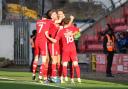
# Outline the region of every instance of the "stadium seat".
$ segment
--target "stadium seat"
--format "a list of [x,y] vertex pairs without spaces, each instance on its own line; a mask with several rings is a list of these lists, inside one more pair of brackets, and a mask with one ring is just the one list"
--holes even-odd
[[90,51],[96,50],[94,51],[99,50],[103,50],[103,48],[102,44],[91,44],[87,46],[87,50],[92,50]]
[[116,26],[114,30],[116,32],[126,31],[128,28],[128,26],[127,25],[124,25],[120,26]]
[[85,52],[86,50],[86,45],[82,45],[78,48],[80,52]]
[[96,36],[90,35],[88,35],[86,39],[86,41],[94,41],[92,42],[96,41],[94,42],[98,41],[98,36],[94,35]]
[[124,16],[128,16],[128,6],[125,6],[124,9]]
[[114,18],[111,20],[111,24],[114,25],[125,24],[125,18]]

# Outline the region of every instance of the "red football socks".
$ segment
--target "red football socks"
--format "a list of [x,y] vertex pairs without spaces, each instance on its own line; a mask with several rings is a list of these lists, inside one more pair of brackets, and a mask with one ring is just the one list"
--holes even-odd
[[52,64],[52,77],[56,77],[56,64]]
[[67,77],[67,66],[63,66],[63,73],[64,77]]
[[56,65],[58,66],[58,76],[61,77],[62,75],[62,65],[60,64]]
[[75,66],[77,77],[78,78],[80,78],[80,67],[79,66]]
[[35,60],[33,63],[33,74],[36,74],[37,64],[38,64]]

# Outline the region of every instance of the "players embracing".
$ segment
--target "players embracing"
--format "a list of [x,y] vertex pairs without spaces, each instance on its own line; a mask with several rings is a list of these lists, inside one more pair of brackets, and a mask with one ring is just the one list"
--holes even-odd
[[[78,32],[78,28],[75,27],[72,22],[73,22],[74,18],[73,16],[65,17],[64,12],[61,10],[49,10],[47,14],[47,16],[50,18],[45,18],[45,21],[44,19],[44,18],[40,20],[37,20],[36,26],[37,28],[37,36],[35,42],[35,60],[33,64],[33,80],[35,80],[37,64],[38,62],[39,54],[42,58],[42,63],[40,67],[39,77],[39,81],[42,81],[42,75],[44,79],[44,83],[48,83],[48,75],[52,80],[55,83],[58,77],[61,81],[61,83],[64,83],[63,78],[64,76],[65,81],[68,81],[67,74],[67,70],[68,62],[71,60],[73,64],[72,66],[73,70],[71,74],[71,82],[74,83],[74,69],[76,70],[77,78],[77,79],[79,83],[81,82],[80,75],[80,68],[79,68],[77,55],[76,48],[74,41],[74,35],[75,37],[77,30]],[[48,68],[48,63],[51,63],[50,64],[49,71]],[[51,58],[51,61],[49,62],[49,58]],[[45,22],[45,25],[44,23]]]

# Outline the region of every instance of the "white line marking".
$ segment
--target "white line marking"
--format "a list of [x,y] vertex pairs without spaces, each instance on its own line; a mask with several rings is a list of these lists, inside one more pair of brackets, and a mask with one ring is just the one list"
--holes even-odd
[[[30,84],[30,83],[33,84],[31,83],[42,85],[55,87],[63,89],[70,89],[72,88],[68,88],[55,85],[49,84],[43,84],[35,82],[34,82],[25,81],[21,83],[25,83],[26,82]],[[0,79],[6,80],[10,80],[14,81],[15,79],[8,78],[2,77],[0,77]],[[18,80],[17,79],[17,81],[18,81]]]
[[35,82],[28,82],[31,83],[42,85],[55,87],[65,89],[70,89],[72,88],[68,88],[55,85],[49,84],[43,84]]
[[48,85],[44,84],[43,85],[49,86],[56,87],[64,89],[72,89],[70,88],[62,87],[60,86],[47,84]]
[[0,77],[0,79],[7,80],[16,80],[14,79],[6,78],[2,77]]

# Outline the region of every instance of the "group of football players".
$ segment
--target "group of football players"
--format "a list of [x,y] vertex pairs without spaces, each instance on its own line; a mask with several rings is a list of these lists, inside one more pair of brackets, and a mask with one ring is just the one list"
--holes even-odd
[[36,36],[34,44],[34,59],[32,73],[33,71],[32,78],[34,81],[36,78],[36,73],[39,57],[41,57],[42,61],[41,65],[40,66],[38,81],[42,83],[49,83],[50,81],[55,82],[65,83],[68,79],[67,74],[68,74],[67,69],[69,60],[70,61],[72,62],[71,69],[72,70],[70,74],[71,82],[72,83],[74,83],[74,69],[76,72],[77,78],[77,82],[81,83],[80,74],[80,68],[78,64],[78,60],[77,55],[76,48],[75,44],[74,39],[77,34],[80,34],[79,30],[80,29],[73,24],[74,18],[75,17],[71,15],[67,16],[69,15],[66,16],[63,10],[59,10],[51,9],[53,10],[49,10],[46,15],[48,17],[43,17],[36,22]]

